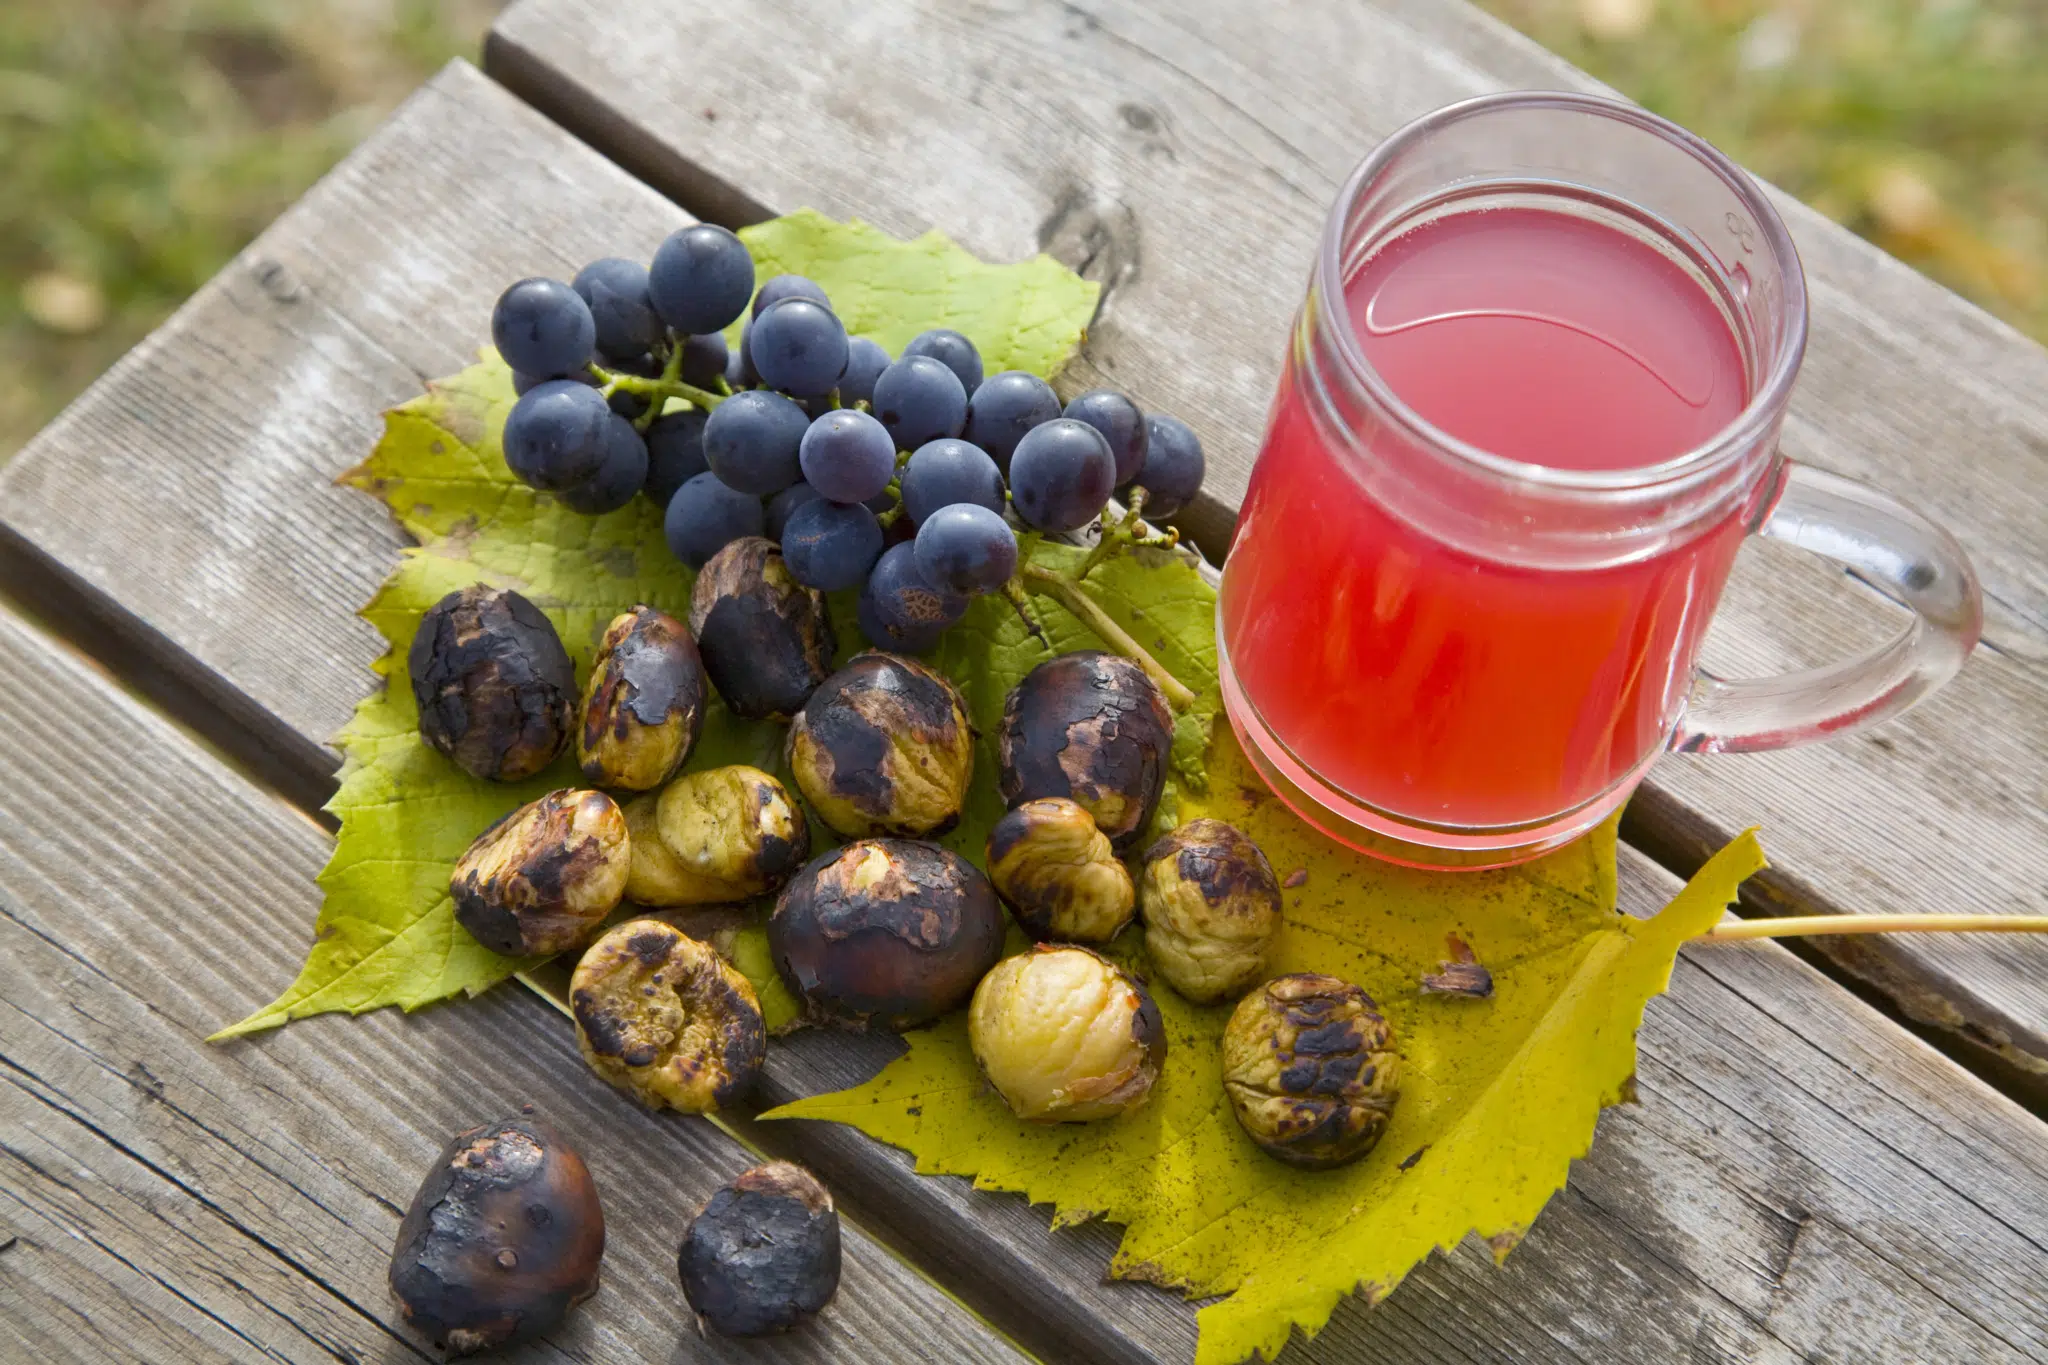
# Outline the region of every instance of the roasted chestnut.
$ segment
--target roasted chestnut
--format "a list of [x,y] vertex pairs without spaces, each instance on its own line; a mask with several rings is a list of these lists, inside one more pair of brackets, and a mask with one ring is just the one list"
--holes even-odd
[[969,1011],[970,1044],[981,1070],[1017,1116],[1032,1122],[1086,1121],[1118,1115],[1143,1104],[1158,1076],[1166,1049],[1163,1021],[1155,1003],[1141,983],[1097,952],[1074,946],[1042,944],[1002,961],[980,981]]
[[456,920],[484,947],[509,957],[554,954],[583,941],[618,904],[626,886],[630,859],[626,821],[616,804],[602,792],[563,789],[550,793],[500,819],[475,840],[457,863],[450,886]]
[[747,719],[793,716],[829,672],[837,644],[822,594],[795,582],[773,542],[752,535],[729,542],[702,567],[693,586],[689,624],[711,682],[732,712]]
[[476,778],[516,782],[542,771],[565,749],[574,734],[576,690],[573,666],[551,622],[518,592],[477,584],[445,596],[423,615],[409,650],[408,665],[423,740]]
[[1286,1164],[1305,1169],[1324,1169],[1344,1164],[1371,1151],[1385,1131],[1399,1093],[1400,1063],[1391,1028],[1363,989],[1327,975],[1300,973],[1275,978],[1244,997],[1231,1016],[1223,1040],[1223,1085],[1242,1128],[1263,1151]]
[[1054,797],[1026,801],[1006,814],[992,829],[986,844],[988,877],[1022,929],[1034,939],[1073,942],[1104,942],[1114,937],[1132,919],[1135,895],[1132,878],[1087,810],[1068,798]]
[[757,997],[750,983],[710,946],[661,921],[641,918],[617,926],[586,951],[571,977],[570,1000],[581,1051],[597,1073],[650,1107],[709,1113],[747,1091],[759,1074],[765,1052],[766,1033]]
[[771,954],[782,980],[816,1018],[851,1026],[879,1025],[900,1029],[927,1022],[965,1003],[981,976],[999,959],[1004,935],[1003,915],[987,878],[966,860],[936,844],[876,838],[851,843],[813,860],[786,888],[768,923]]
[[789,762],[800,790],[824,823],[845,837],[888,835],[919,837],[948,831],[957,823],[972,774],[973,736],[961,695],[950,681],[911,659],[866,651],[824,680],[808,699],[791,726],[788,743]]
[[808,1170],[789,1162],[773,1162],[747,1170],[712,1196],[686,1229],[679,1248],[678,1269],[685,1297],[703,1328],[726,1336],[751,1337],[787,1331],[822,1309],[836,1293],[842,1264],[839,1221],[830,1195]]
[[757,768],[735,765],[682,775],[657,794],[635,798],[624,811],[633,851],[625,895],[635,903],[653,906],[714,904],[744,900],[779,890],[808,856],[810,839],[805,815],[778,780]]
[[1264,978],[1282,920],[1282,900],[1275,874],[1260,848],[1233,825],[1213,819],[1196,819],[1162,836],[1146,851],[1140,898],[1148,951],[1156,968],[1181,995],[1200,1004],[1237,997]]
[[1037,666],[1007,697],[999,742],[999,789],[1007,805],[1041,797],[1069,797],[1085,808],[1120,851],[1139,839],[1164,789],[1174,727],[1172,716],[1158,688],[1135,662],[1097,650],[1064,654]]
[[603,636],[583,698],[577,755],[585,776],[596,785],[640,792],[661,786],[681,769],[699,737],[708,685],[697,647],[682,622],[643,604],[613,619]]
[[443,1148],[403,1218],[390,1264],[389,1285],[406,1321],[453,1357],[537,1337],[557,1327],[570,1309],[596,1293],[606,1234],[597,1189],[580,1155],[558,1135],[530,1117],[516,1116],[458,1134]]

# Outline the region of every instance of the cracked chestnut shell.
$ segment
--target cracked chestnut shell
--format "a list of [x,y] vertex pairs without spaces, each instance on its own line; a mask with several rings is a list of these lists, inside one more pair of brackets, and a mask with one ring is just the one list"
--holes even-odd
[[1098,953],[1075,946],[1042,944],[1001,961],[978,985],[969,1013],[970,1043],[980,1069],[1018,1117],[1033,1122],[1086,1121],[1115,1116],[1143,1104],[1158,1076],[1167,1049],[1163,1021],[1155,1003],[1141,982]]
[[582,701],[582,720],[578,736],[578,759],[585,777],[599,786],[636,791],[652,790],[671,779],[687,760],[701,732],[707,683],[697,645],[681,622],[651,607],[639,605],[611,621],[602,639]]
[[851,843],[813,860],[786,888],[768,923],[768,939],[779,975],[816,1018],[851,1026],[881,1025],[899,1030],[928,1022],[966,1002],[981,977],[1000,957],[1004,934],[1003,915],[987,877],[954,852],[926,842],[872,838]]
[[1034,939],[1073,942],[1104,942],[1114,937],[1132,919],[1135,897],[1132,877],[1088,812],[1071,799],[1055,797],[1026,801],[1006,814],[991,830],[986,846],[988,872],[991,882],[1021,928]]
[[425,613],[407,653],[422,739],[473,776],[487,780],[518,781],[542,771],[562,752],[573,737],[577,696],[573,666],[550,621],[520,593],[478,584],[447,595]]
[[1215,819],[1196,819],[1164,835],[1146,851],[1140,889],[1141,911],[1146,929],[1146,945],[1154,966],[1183,997],[1200,1004],[1238,997],[1264,978],[1283,917],[1280,886],[1262,850],[1235,826]]
[[999,789],[1007,805],[1041,797],[1068,797],[1084,807],[1121,852],[1139,837],[1154,812],[1164,787],[1173,733],[1173,718],[1159,689],[1134,662],[1099,650],[1065,654],[1037,666],[1007,697],[999,743]]
[[820,684],[794,719],[788,739],[788,759],[799,789],[826,825],[847,838],[887,835],[919,837],[946,832],[957,823],[973,771],[973,735],[961,695],[950,681],[910,659],[880,652],[863,652]]
[[731,711],[746,719],[784,718],[794,715],[829,672],[837,645],[822,594],[796,583],[775,544],[759,536],[736,539],[717,552],[699,572],[693,587],[689,623],[709,678]]
[[1242,1128],[1269,1156],[1302,1169],[1326,1169],[1344,1164],[1368,1153],[1383,1135],[1399,1092],[1401,1066],[1392,1030],[1363,989],[1330,976],[1303,972],[1273,979],[1242,999],[1227,1024],[1223,1047],[1224,1087]]
[[630,861],[627,824],[617,805],[602,792],[561,789],[508,813],[477,838],[457,863],[450,886],[456,920],[484,947],[507,956],[548,955],[564,950],[584,940],[618,904],[625,889]]
[[766,1033],[758,1000],[750,983],[707,944],[660,920],[639,919],[616,926],[584,953],[571,978],[570,1001],[582,1053],[598,1075],[651,1107],[707,1114],[742,1094],[755,1082],[765,1054]]
[[842,1264],[839,1221],[830,1195],[809,1171],[790,1162],[773,1162],[752,1168],[715,1193],[686,1229],[679,1248],[678,1269],[685,1296],[702,1327],[725,1336],[754,1337],[790,1330],[821,1310],[836,1293]]
[[525,1115],[459,1133],[441,1151],[402,1220],[390,1265],[389,1285],[406,1321],[453,1357],[536,1337],[558,1327],[570,1309],[596,1293],[605,1238],[604,1217],[595,1185],[579,1153],[548,1127]]
[[743,764],[682,775],[657,794],[644,795],[628,803],[623,813],[631,841],[631,861],[625,895],[635,903],[653,906],[702,905],[740,901],[775,892],[787,883],[809,854],[810,838],[805,815],[780,782],[767,773]]

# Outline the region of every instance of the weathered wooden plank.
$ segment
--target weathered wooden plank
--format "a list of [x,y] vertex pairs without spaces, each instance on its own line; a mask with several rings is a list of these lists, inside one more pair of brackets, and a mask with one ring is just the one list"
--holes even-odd
[[[1598,88],[1581,73],[1457,0],[1174,6],[1115,0],[1053,6],[963,7],[928,2],[856,7],[760,0],[693,22],[649,23],[645,8],[580,0],[521,0],[500,19],[485,53],[492,74],[697,213],[734,222],[806,204],[910,234],[936,225],[991,259],[1048,249],[1106,285],[1104,304],[1070,388],[1103,379],[1192,420],[1211,449],[1210,499],[1185,522],[1215,552],[1226,544],[1323,213],[1359,155],[1409,117],[1461,97],[1512,86]],[[1922,505],[1964,539],[1986,583],[1989,643],[1952,687],[1900,723],[1833,745],[1747,759],[1667,759],[1633,813],[1627,833],[1682,870],[1749,823],[1764,825],[1776,867],[1757,882],[1755,903],[1790,913],[1965,909],[2041,913],[2048,899],[2048,493],[2048,353],[1783,195],[1813,285],[1814,337],[1785,441],[1793,455],[1884,486]],[[2048,944],[1963,937],[1817,943],[1914,1015],[2011,1064],[2048,1100]],[[1712,662],[1763,671],[1839,656],[1892,620],[1863,588],[1816,563],[1747,553],[1716,623]],[[778,34],[772,62],[759,56],[762,33]]]

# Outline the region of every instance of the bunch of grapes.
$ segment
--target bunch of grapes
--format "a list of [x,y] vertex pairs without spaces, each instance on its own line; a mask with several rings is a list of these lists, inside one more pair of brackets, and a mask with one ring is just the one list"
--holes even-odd
[[[1001,591],[1022,605],[1020,536],[1072,533],[1097,520],[1113,492],[1124,489],[1133,511],[1103,542],[1171,543],[1138,519],[1170,517],[1198,492],[1205,468],[1201,445],[1186,423],[1165,414],[1146,415],[1123,393],[1093,389],[1062,406],[1046,381],[1020,370],[986,376],[975,344],[949,328],[923,332],[895,359],[869,338],[850,337],[822,288],[802,275],[776,275],[755,291],[753,261],[738,237],[723,228],[700,224],[670,235],[647,265],[612,257],[587,265],[570,284],[534,277],[511,286],[496,303],[491,332],[521,394],[504,426],[504,457],[515,476],[583,514],[614,512],[642,493],[665,509],[664,534],[675,555],[697,568],[735,538],[764,535],[778,543],[791,576],[820,592],[859,588],[858,623],[875,646],[918,654],[929,650],[976,596]],[[729,354],[721,332],[745,314],[741,343]]]

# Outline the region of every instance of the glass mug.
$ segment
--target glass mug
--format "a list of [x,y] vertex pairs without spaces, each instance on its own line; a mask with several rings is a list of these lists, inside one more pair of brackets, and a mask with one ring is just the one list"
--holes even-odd
[[[1493,867],[1531,858],[1588,830],[1624,803],[1659,753],[1770,750],[1895,716],[1957,671],[1981,630],[1980,592],[1964,553],[1950,535],[1882,493],[1782,458],[1776,443],[1806,341],[1808,300],[1790,234],[1754,181],[1697,137],[1632,105],[1569,93],[1519,92],[1475,99],[1428,115],[1391,136],[1354,172],[1329,217],[1221,582],[1217,633],[1225,706],[1249,759],[1295,812],[1331,836],[1376,855],[1424,867]],[[1772,679],[1726,680],[1696,668],[1697,653],[1742,539],[1753,532],[1838,560],[1915,611],[1914,624],[1865,656]]]

